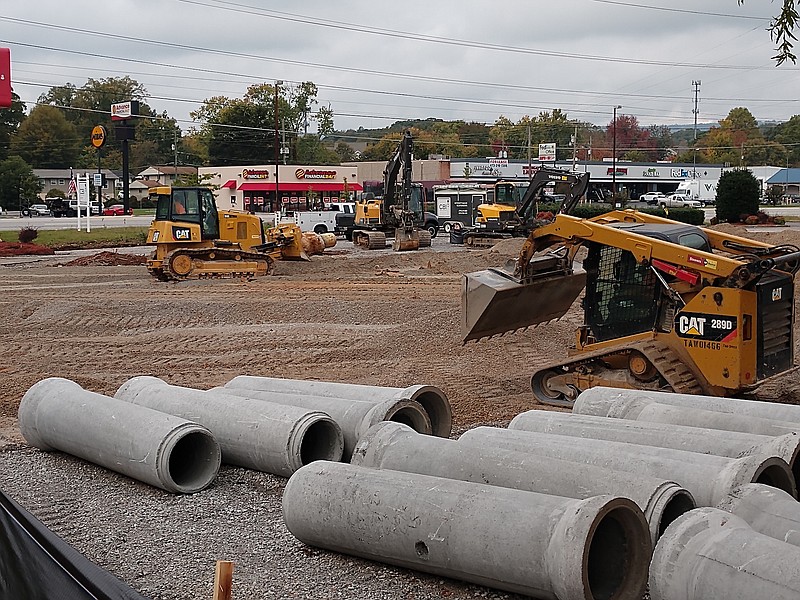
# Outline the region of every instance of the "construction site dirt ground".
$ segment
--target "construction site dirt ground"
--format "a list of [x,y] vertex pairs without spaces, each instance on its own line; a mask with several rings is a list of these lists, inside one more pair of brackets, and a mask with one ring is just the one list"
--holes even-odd
[[[583,316],[577,301],[562,320],[512,335],[461,345],[460,298],[463,273],[500,265],[517,254],[522,240],[509,240],[487,250],[468,250],[452,245],[441,235],[430,250],[401,253],[355,250],[345,241],[309,262],[278,262],[275,276],[254,279],[162,283],[150,277],[143,265],[112,265],[108,258],[65,267],[72,258],[60,255],[29,262],[0,260],[0,340],[4,359],[0,367],[0,488],[93,560],[151,598],[210,598],[215,558],[235,561],[234,598],[293,597],[338,597],[511,597],[482,588],[341,557],[305,548],[281,528],[280,495],[286,480],[225,466],[217,483],[203,493],[178,498],[73,458],[28,448],[15,422],[19,402],[28,388],[45,377],[68,377],[89,390],[111,395],[131,376],[152,375],[178,385],[209,389],[242,374],[405,387],[417,383],[438,385],[452,402],[455,433],[482,424],[504,425],[516,414],[535,407],[528,382],[534,369],[565,356]],[[263,527],[258,512],[269,515],[270,528],[258,532],[258,539],[281,539],[280,549],[259,547],[248,528]],[[752,235],[772,243],[800,243],[800,232],[788,229],[784,232]],[[784,402],[794,400],[798,377],[788,375],[775,390]],[[155,530],[168,515],[170,533]]]

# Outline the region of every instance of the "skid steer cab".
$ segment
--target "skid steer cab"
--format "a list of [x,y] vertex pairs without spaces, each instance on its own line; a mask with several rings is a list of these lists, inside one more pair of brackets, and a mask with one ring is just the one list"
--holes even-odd
[[149,195],[156,200],[156,214],[147,233],[147,244],[156,246],[146,266],[151,274],[161,280],[179,280],[209,278],[253,277],[272,273],[276,258],[308,260],[302,248],[302,232],[295,224],[285,224],[265,232],[261,218],[247,213],[217,210],[213,190],[206,187],[165,187],[154,188]]

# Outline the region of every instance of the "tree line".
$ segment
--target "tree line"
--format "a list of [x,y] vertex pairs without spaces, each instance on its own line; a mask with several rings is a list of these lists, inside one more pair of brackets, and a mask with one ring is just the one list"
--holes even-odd
[[604,126],[569,118],[560,108],[513,120],[501,114],[492,124],[434,119],[398,121],[386,130],[335,132],[332,108],[318,106],[316,85],[312,82],[291,85],[262,83],[251,85],[240,99],[214,95],[190,115],[198,124],[184,130],[167,112],[157,113],[148,105],[146,88],[128,76],[103,79],[90,79],[80,88],[70,83],[47,90],[29,110],[15,94],[11,109],[0,111],[0,206],[15,206],[21,198],[33,200],[41,190],[32,168],[93,169],[98,165],[97,151],[89,142],[92,128],[103,124],[109,136],[99,158],[102,168],[121,169],[121,143],[115,139],[115,125],[110,116],[110,105],[131,99],[139,102],[139,116],[135,119],[136,139],[130,143],[130,169],[133,174],[152,165],[209,165],[270,164],[275,160],[276,136],[289,164],[334,164],[356,160],[388,161],[405,129],[413,131],[416,155],[421,158],[436,155],[465,158],[498,156],[516,159],[538,158],[539,143],[556,143],[557,159],[600,160],[610,157],[615,146],[618,159],[640,162],[670,161],[741,165],[766,164],[791,166],[800,163],[800,114],[779,125],[760,126],[748,108],[737,107],[707,131],[698,132],[696,141],[692,130],[672,131],[664,126],[641,126],[634,115],[621,114]]

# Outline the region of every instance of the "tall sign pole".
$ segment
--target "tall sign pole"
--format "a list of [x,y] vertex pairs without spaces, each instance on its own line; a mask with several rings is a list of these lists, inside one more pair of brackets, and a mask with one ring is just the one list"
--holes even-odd
[[111,119],[117,123],[115,132],[117,140],[121,141],[123,180],[123,202],[125,214],[127,214],[130,208],[129,189],[129,150],[128,141],[135,138],[135,130],[131,120],[139,115],[139,105],[138,101],[128,101],[111,105]]
[[279,193],[279,164],[280,160],[279,135],[279,105],[278,101],[279,97],[279,86],[283,84],[282,80],[275,81],[274,94],[274,122],[275,145],[274,149],[275,171],[275,201],[274,212],[277,213],[282,209]]
[[[92,129],[91,140],[92,145],[97,151],[97,173],[94,179],[94,182],[97,193],[98,205],[100,209],[100,214],[102,214],[102,190],[104,182],[101,167],[101,163],[102,147],[105,143],[107,136],[105,128],[101,125],[97,125]],[[88,206],[87,218],[91,211],[91,206]]]

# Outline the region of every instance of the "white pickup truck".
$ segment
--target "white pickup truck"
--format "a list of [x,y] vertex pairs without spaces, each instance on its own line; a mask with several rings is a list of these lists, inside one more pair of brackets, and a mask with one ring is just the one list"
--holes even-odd
[[658,200],[659,206],[669,208],[679,207],[696,208],[702,208],[703,204],[699,200],[694,200],[683,194],[674,193]]
[[281,216],[280,222],[286,222],[295,223],[300,226],[302,231],[312,231],[319,234],[334,232],[336,227],[336,214],[350,214],[354,213],[355,207],[355,203],[349,202],[332,202],[327,210],[319,211],[289,211]]

